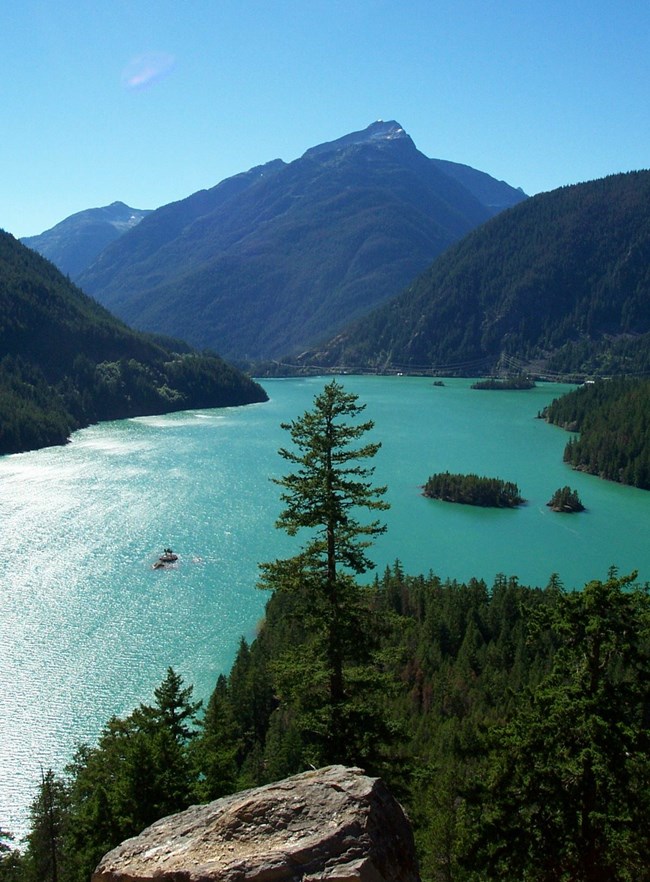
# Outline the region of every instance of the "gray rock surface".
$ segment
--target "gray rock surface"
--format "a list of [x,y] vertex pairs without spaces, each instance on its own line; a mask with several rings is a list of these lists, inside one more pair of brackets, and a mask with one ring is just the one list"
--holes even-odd
[[368,777],[360,769],[331,766],[194,807],[162,819],[107,854],[94,872],[93,882],[196,882],[207,880],[217,882],[326,882],[419,882],[412,831],[403,810],[380,779]]

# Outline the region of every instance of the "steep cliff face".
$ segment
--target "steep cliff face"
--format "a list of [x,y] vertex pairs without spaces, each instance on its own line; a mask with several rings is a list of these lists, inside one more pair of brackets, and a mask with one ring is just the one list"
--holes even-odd
[[156,878],[156,882],[253,882],[314,882],[318,880],[372,882],[419,882],[412,831],[404,812],[380,779],[366,777],[361,770],[332,766],[195,807],[156,822],[138,837],[128,840],[105,856],[95,871],[92,882],[137,882]]

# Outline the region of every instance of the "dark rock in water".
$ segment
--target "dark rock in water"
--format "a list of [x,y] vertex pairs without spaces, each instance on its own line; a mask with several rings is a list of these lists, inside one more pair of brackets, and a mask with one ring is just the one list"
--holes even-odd
[[94,872],[93,882],[137,882],[156,878],[156,882],[214,882],[291,882],[325,880],[335,882],[419,882],[412,830],[403,810],[380,779],[365,776],[360,769],[332,766],[237,794],[164,818],[107,854]]

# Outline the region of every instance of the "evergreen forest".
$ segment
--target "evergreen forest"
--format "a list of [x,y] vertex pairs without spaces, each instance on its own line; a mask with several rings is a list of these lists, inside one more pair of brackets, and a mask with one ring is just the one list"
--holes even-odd
[[214,354],[196,352],[180,341],[143,334],[131,330],[75,287],[52,264],[0,230],[0,455],[65,443],[73,431],[97,421],[181,410],[196,407],[216,407],[267,400],[262,388]]
[[548,421],[579,435],[573,435],[565,447],[564,458],[573,468],[611,480],[650,490],[650,379],[622,376],[587,384],[553,401],[542,414]]
[[474,882],[496,880],[648,882],[650,873],[650,587],[614,569],[575,592],[566,592],[555,573],[544,587],[520,585],[515,576],[499,575],[490,586],[478,577],[463,583],[429,574],[407,575],[398,560],[381,574],[372,574],[371,542],[383,529],[384,487],[374,485],[372,461],[381,446],[364,438],[372,425],[355,397],[334,381],[314,400],[314,408],[285,426],[290,442],[279,451],[289,470],[278,482],[283,508],[275,526],[296,538],[295,555],[261,565],[260,588],[270,592],[265,617],[252,643],[242,638],[231,671],[220,676],[205,708],[194,699],[191,688],[171,667],[150,700],[125,718],[108,720],[96,745],[82,745],[63,774],[45,769],[32,806],[30,834],[20,852],[12,849],[7,835],[0,856],[0,882],[84,882],[105,852],[162,815],[242,789],[333,762],[362,766],[370,775],[381,775],[406,807],[414,825],[423,879],[427,882]]
[[32,807],[31,830],[22,854],[8,849],[0,859],[0,880],[86,880],[105,852],[165,814],[337,759],[383,777],[406,807],[414,825],[423,880],[631,880],[650,879],[650,745],[649,741],[650,603],[647,589],[613,571],[576,593],[565,593],[555,575],[544,588],[521,586],[515,577],[499,576],[491,586],[478,579],[463,584],[434,576],[406,576],[398,562],[358,592],[359,648],[346,648],[346,712],[353,737],[333,755],[323,735],[323,691],[303,688],[322,681],[309,592],[272,595],[263,626],[251,645],[242,639],[231,672],[220,677],[206,707],[200,711],[189,688],[171,668],[149,703],[123,719],[110,719],[95,746],[82,745],[63,776],[45,773]]

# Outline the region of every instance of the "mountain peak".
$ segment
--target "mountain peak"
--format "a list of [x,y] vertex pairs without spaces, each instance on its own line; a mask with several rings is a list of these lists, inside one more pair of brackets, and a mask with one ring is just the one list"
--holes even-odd
[[386,140],[403,139],[409,137],[400,124],[396,120],[386,121],[379,119],[366,128],[364,131],[358,134],[366,135],[366,140]]
[[393,120],[389,121],[377,120],[365,129],[345,135],[335,140],[321,144],[311,148],[305,152],[304,157],[335,151],[359,144],[375,143],[383,141],[404,140],[412,141],[409,136],[397,121]]
[[23,243],[51,261],[64,273],[74,278],[109,244],[128,230],[138,224],[149,211],[130,207],[121,201],[115,201],[109,205],[82,210],[64,219],[50,229],[38,235],[21,239]]

